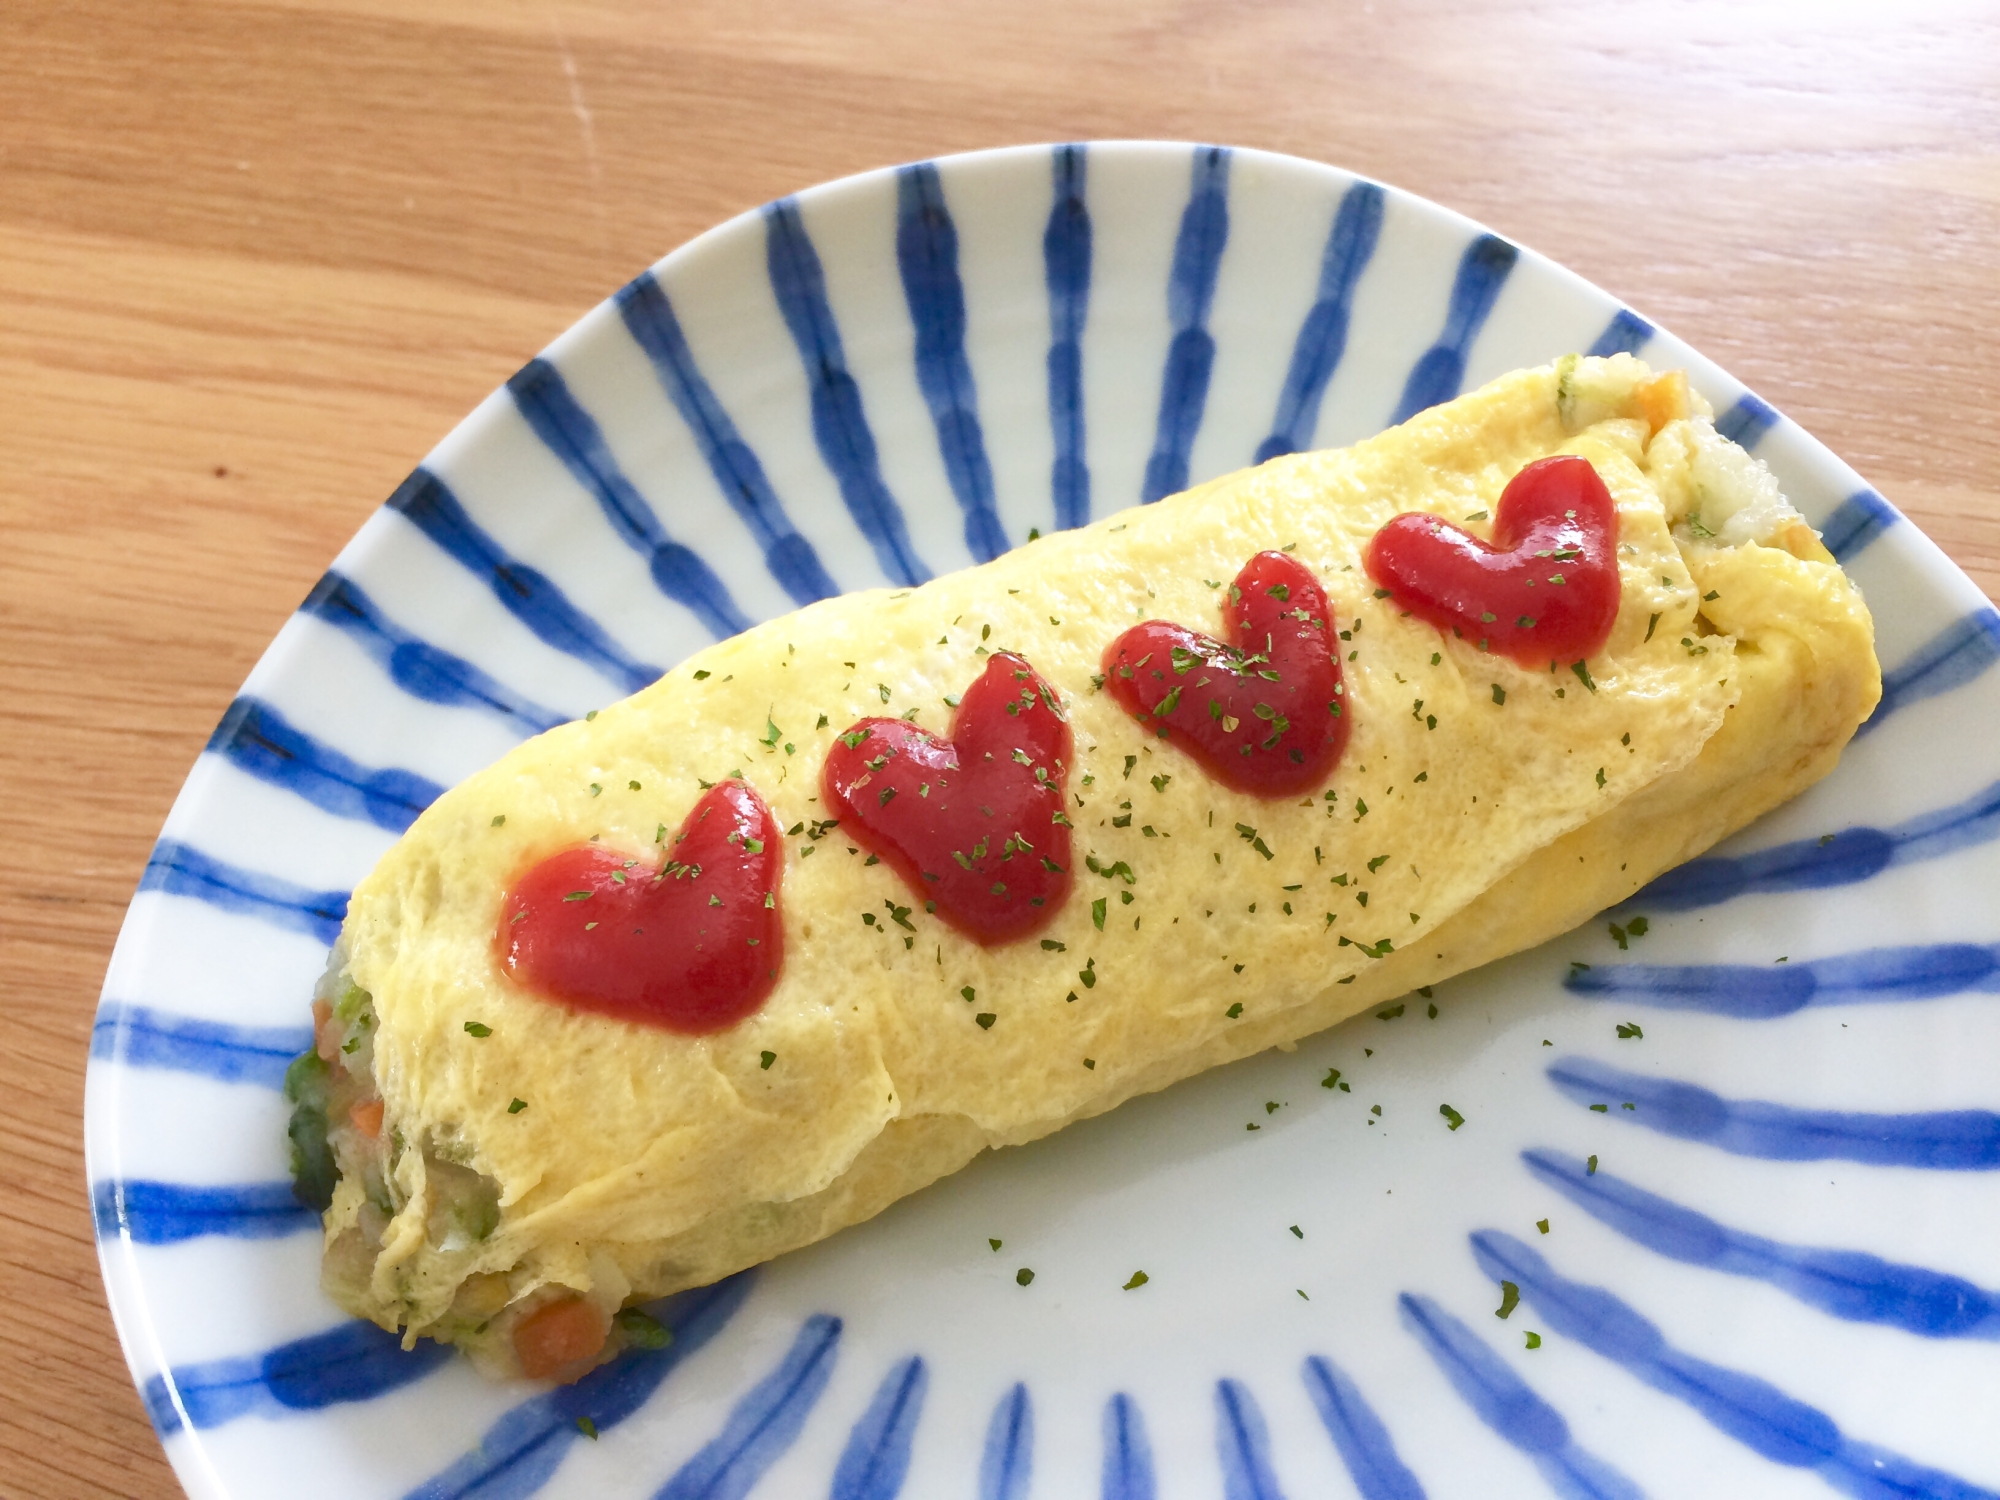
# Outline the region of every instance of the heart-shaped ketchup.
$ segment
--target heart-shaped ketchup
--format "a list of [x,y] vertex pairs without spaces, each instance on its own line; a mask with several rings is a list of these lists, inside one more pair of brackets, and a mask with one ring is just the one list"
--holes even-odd
[[1408,512],[1391,519],[1372,539],[1365,556],[1366,571],[1405,611],[1525,665],[1582,660],[1601,650],[1615,621],[1620,597],[1616,508],[1603,482],[1587,459],[1558,455],[1529,464],[1509,481],[1494,510],[1491,545],[1435,515]]
[[1283,552],[1266,551],[1250,558],[1233,583],[1224,615],[1232,644],[1223,643],[1177,623],[1154,620],[1133,627],[1114,641],[1104,657],[1107,692],[1142,724],[1193,756],[1214,779],[1236,790],[1271,799],[1317,788],[1332,774],[1349,736],[1342,679],[1326,595],[1308,568]]
[[536,863],[517,880],[504,900],[495,941],[503,968],[526,989],[568,1006],[687,1034],[718,1032],[757,1011],[777,981],[783,954],[781,914],[777,904],[783,854],[779,831],[765,802],[746,782],[732,778],[707,791],[685,818],[659,862],[590,844],[561,851]]
[[893,868],[952,927],[985,946],[1029,936],[1052,920],[1070,890],[1070,828],[1062,810],[1072,735],[1055,693],[1021,656],[1000,651],[962,696],[946,740],[900,718],[865,718],[837,737],[822,772],[823,795],[844,830]]

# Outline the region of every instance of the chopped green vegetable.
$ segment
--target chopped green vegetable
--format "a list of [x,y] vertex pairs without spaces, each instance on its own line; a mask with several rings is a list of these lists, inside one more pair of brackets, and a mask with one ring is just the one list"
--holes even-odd
[[626,1308],[615,1315],[613,1322],[628,1346],[645,1349],[659,1349],[670,1346],[674,1337],[672,1330],[639,1308]]
[[330,1206],[334,1188],[340,1174],[327,1138],[328,1123],[326,1109],[330,1078],[330,1066],[313,1051],[308,1049],[289,1065],[284,1080],[284,1097],[295,1105],[286,1130],[291,1144],[291,1169],[295,1199],[322,1214]]

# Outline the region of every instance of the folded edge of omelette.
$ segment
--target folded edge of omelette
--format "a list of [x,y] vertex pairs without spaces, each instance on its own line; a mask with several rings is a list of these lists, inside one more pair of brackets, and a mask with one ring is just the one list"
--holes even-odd
[[[1619,355],[1515,372],[1350,449],[1285,456],[913,589],[831,598],[706,649],[625,702],[531,740],[440,798],[358,887],[316,1002],[317,1044],[293,1069],[295,1165],[325,1204],[324,1284],[342,1306],[385,1327],[459,1343],[490,1373],[572,1376],[656,1331],[628,1303],[709,1282],[860,1221],[995,1146],[1020,1144],[1212,1066],[1303,1037],[1401,994],[1559,935],[1826,775],[1881,693],[1870,618],[1860,595],[1756,460],[1722,437],[1686,381]],[[536,859],[586,840],[644,859],[710,783],[734,774],[755,786],[786,835],[781,898],[786,957],[776,988],[754,1015],[710,1036],[681,1035],[560,1006],[526,991],[501,969],[493,937],[508,883]],[[912,905],[898,877],[827,823],[818,770],[833,736],[868,714],[902,714],[939,733],[990,650],[1022,654],[1062,698],[1076,743],[1068,777],[1078,885],[1041,937],[983,949]],[[1227,790],[1116,709],[1097,678],[1106,642],[1144,618],[1217,628],[1217,584],[1265,549],[1284,549],[1314,570],[1337,617],[1352,739],[1324,790],[1278,803]],[[1531,670],[1407,616],[1369,583],[1361,553],[1392,515],[1428,511],[1480,534],[1503,487],[1526,463],[1561,452],[1589,459],[1617,505],[1620,601],[1608,643],[1577,670]]]

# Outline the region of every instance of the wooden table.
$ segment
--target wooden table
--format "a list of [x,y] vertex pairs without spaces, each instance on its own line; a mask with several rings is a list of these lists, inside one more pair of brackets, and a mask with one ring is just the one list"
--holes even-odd
[[169,802],[238,683],[335,551],[435,440],[526,357],[638,269],[706,226],[785,192],[866,167],[994,144],[1092,137],[1192,137],[1321,157],[1437,199],[1561,260],[1709,353],[1826,441],[1918,520],[1992,595],[2000,585],[2000,26],[1990,4],[1545,3],[1524,0],[1232,5],[673,3],[471,0],[14,0],[0,14],[0,793],[0,996],[7,1008],[0,1060],[0,1491],[14,1497],[178,1494],[129,1382],[102,1299],[84,1187],[79,1124],[87,1038],[109,947]]

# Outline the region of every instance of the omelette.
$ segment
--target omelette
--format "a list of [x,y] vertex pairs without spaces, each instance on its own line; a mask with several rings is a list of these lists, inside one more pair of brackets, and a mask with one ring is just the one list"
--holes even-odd
[[357,889],[315,1002],[316,1042],[288,1078],[295,1177],[324,1220],[323,1284],[342,1306],[387,1328],[458,1344],[491,1374],[571,1379],[625,1347],[666,1338],[634,1303],[722,1277],[855,1224],[994,1147],[1019,1145],[1216,1065],[1279,1045],[1572,928],[1826,775],[1881,693],[1870,617],[1860,595],[1759,462],[1721,436],[1687,380],[1622,355],[1518,371],[1346,450],[1285,456],[920,586],[831,598],[707,648],[627,700],[526,742],[431,805]]

